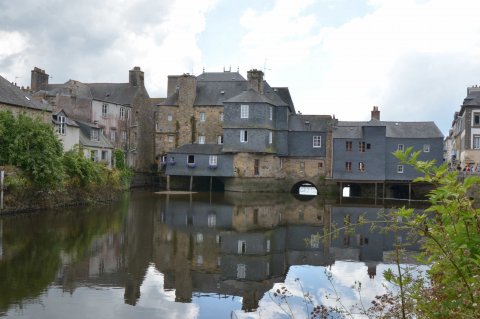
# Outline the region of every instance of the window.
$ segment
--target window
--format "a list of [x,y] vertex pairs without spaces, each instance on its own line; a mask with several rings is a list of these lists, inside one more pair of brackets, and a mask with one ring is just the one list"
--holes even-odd
[[249,105],[241,105],[241,118],[249,118]]
[[480,149],[480,135],[474,135],[473,138],[473,149]]
[[364,142],[359,142],[359,152],[365,152],[366,147],[366,143]]
[[474,112],[473,115],[473,125],[478,126],[476,125],[480,125],[480,112]]
[[222,112],[220,112],[219,117],[220,122],[223,122],[224,120],[224,113]]
[[305,162],[300,162],[299,164],[300,170],[304,170],[305,168]]
[[245,254],[246,252],[246,241],[244,240],[238,240],[238,254]]
[[404,173],[404,166],[402,165],[397,165],[397,173]]
[[210,155],[209,158],[209,165],[214,166],[218,165],[217,164],[217,155]]
[[259,164],[260,160],[259,159],[255,159],[254,162],[254,175],[258,176],[259,174]]
[[197,233],[196,236],[196,243],[203,243],[203,234],[201,233]]
[[157,122],[155,122],[155,130],[158,131],[159,131],[159,123]]
[[173,143],[174,141],[174,135],[168,135],[168,141],[169,143]]
[[397,149],[399,151],[404,151],[404,144],[398,144]]
[[108,157],[108,151],[104,150],[102,150],[101,155],[102,162],[103,161],[107,161]]
[[65,116],[58,116],[58,123],[59,121],[57,132],[61,135],[65,135],[66,133],[65,126],[66,121]]
[[199,138],[198,143],[201,144],[205,144],[205,136],[204,135],[200,135]]
[[91,135],[90,137],[92,141],[98,141],[99,139],[99,130],[97,129],[93,129],[92,127],[91,131]]
[[188,155],[187,164],[195,164],[195,156],[193,155]]
[[269,106],[269,120],[273,120],[273,107],[271,106]]
[[125,118],[128,119],[129,117],[129,109],[126,109],[125,112]]
[[352,141],[346,141],[346,151],[352,151]]
[[273,132],[270,131],[269,134],[268,139],[268,143],[271,144],[273,143]]
[[423,152],[430,152],[430,145],[428,144],[424,144],[423,147]]
[[266,244],[266,251],[267,253],[270,252],[271,248],[271,243],[270,239],[267,239]]
[[121,139],[122,143],[125,143],[127,139],[127,135],[125,130],[122,130],[121,135]]
[[244,264],[237,264],[237,279],[244,279],[246,276],[246,265]]
[[205,112],[200,112],[200,122],[205,122],[206,117]]
[[352,170],[352,163],[350,162],[346,162],[345,164],[345,168],[347,172],[351,172]]
[[91,150],[90,155],[92,161],[97,161],[97,150]]
[[168,113],[167,118],[168,121],[172,121],[173,119],[173,117],[170,113],[169,115]]
[[321,136],[313,136],[313,148],[320,148],[321,146]]
[[223,135],[218,135],[217,138],[217,144],[219,144],[219,145],[223,144]]
[[112,143],[113,141],[113,144],[116,140],[116,130],[112,129],[110,131],[110,139]]
[[106,117],[108,113],[108,104],[102,104],[102,117]]
[[212,214],[208,214],[207,219],[207,223],[208,227],[212,228],[216,226],[216,216],[213,212]]
[[125,119],[125,110],[122,106],[120,109],[120,119],[123,120]]
[[313,248],[319,248],[320,246],[320,237],[321,236],[317,235],[312,234],[310,238],[310,247]]
[[366,146],[367,149],[371,149],[371,144],[369,143],[367,143]]
[[240,141],[244,143],[248,142],[248,135],[247,130],[241,130],[240,133]]
[[359,162],[358,169],[360,172],[364,172],[365,170],[365,166],[364,162]]

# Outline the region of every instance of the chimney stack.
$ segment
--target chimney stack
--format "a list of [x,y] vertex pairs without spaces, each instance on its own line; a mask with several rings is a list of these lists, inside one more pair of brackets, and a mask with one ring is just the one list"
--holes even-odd
[[252,69],[247,72],[248,84],[248,88],[254,89],[256,91],[261,94],[265,93],[264,92],[264,84],[263,79],[264,73],[260,70]]
[[139,66],[135,66],[132,70],[129,71],[129,82],[130,86],[136,87],[140,87],[144,86],[144,73]]
[[31,89],[34,93],[35,92],[42,90],[47,90],[49,78],[49,75],[45,73],[45,70],[43,70],[37,67],[33,67],[35,68],[31,71]]
[[378,106],[374,106],[372,111],[371,112],[371,120],[380,120],[380,111],[378,110]]

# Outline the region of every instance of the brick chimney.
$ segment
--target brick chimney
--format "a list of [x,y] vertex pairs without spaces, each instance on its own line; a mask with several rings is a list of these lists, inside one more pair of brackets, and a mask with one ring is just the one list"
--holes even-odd
[[45,70],[43,70],[37,67],[33,67],[35,68],[31,71],[31,89],[34,93],[35,92],[42,90],[47,90],[49,78],[49,75],[45,73]]
[[139,66],[135,66],[132,70],[129,71],[129,84],[134,87],[140,87],[144,86],[144,73]]
[[247,72],[248,83],[248,87],[249,89],[253,89],[261,94],[265,93],[264,92],[264,84],[263,79],[264,73],[260,70],[252,69]]
[[380,111],[378,110],[378,106],[374,106],[372,111],[371,112],[371,120],[380,120]]

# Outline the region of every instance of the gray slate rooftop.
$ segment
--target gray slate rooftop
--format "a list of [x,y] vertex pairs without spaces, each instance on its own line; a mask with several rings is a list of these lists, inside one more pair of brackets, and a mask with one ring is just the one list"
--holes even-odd
[[90,147],[103,148],[113,148],[113,146],[109,140],[102,134],[99,131],[99,139],[100,140],[96,141],[90,139],[90,134],[91,128],[100,128],[98,125],[77,120],[75,120],[79,126],[80,128],[80,141],[81,145]]
[[372,120],[371,121],[361,122],[339,121],[333,131],[333,138],[362,138],[363,134],[362,131],[362,127],[386,127],[386,137],[395,138],[444,138],[443,133],[438,128],[434,122],[396,122]]
[[291,115],[289,118],[289,131],[311,131],[326,132],[331,124],[332,120],[331,116],[327,115]]
[[29,94],[23,91],[19,88],[14,85],[4,78],[0,76],[0,103],[20,107],[24,107],[38,110],[51,111],[52,109],[51,105],[45,101],[40,102],[36,100]]
[[224,103],[267,103],[272,105],[276,105],[276,103],[272,100],[252,89],[247,90],[229,99],[224,101]]

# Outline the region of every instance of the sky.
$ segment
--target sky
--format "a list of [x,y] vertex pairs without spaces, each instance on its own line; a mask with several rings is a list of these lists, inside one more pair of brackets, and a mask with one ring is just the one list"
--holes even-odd
[[459,110],[468,86],[480,84],[480,2],[476,0],[246,0],[239,1],[223,0],[89,0],[77,1],[55,0],[0,0],[0,75],[21,86],[30,86],[30,72],[35,66],[45,70],[50,76],[50,83],[63,83],[71,79],[83,82],[128,82],[128,70],[138,65],[145,73],[146,87],[151,97],[166,97],[167,75],[188,73],[197,75],[203,72],[216,72],[226,70],[238,71],[245,77],[249,69],[262,69],[270,86],[289,87],[296,109],[305,114],[330,114],[341,120],[368,120],[373,106],[379,106],[382,121],[434,121],[444,134],[448,133],[454,112]]

